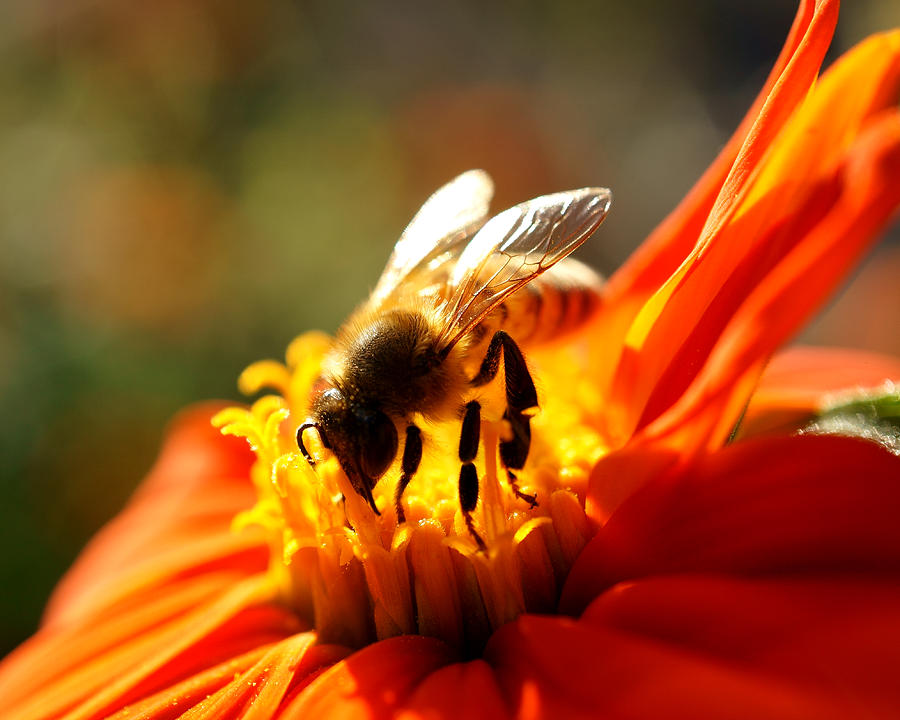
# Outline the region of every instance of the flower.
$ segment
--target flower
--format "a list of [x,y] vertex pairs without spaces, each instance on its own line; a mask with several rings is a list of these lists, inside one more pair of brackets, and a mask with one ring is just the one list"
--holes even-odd
[[[485,553],[472,546],[445,482],[457,469],[438,453],[410,489],[407,525],[398,527],[388,511],[378,518],[349,490],[333,462],[315,474],[300,462],[290,442],[327,340],[304,335],[289,348],[287,364],[268,362],[251,366],[241,379],[245,389],[278,389],[247,409],[200,406],[179,417],[152,472],[126,510],[95,539],[57,589],[38,633],[0,665],[0,697],[6,718],[375,717],[895,717],[900,709],[895,669],[900,661],[900,458],[875,441],[826,433],[808,422],[864,397],[878,412],[900,378],[900,361],[840,351],[794,350],[771,358],[847,273],[900,203],[900,31],[869,37],[815,80],[836,22],[837,2],[802,2],[786,45],[758,100],[733,138],[684,202],[610,280],[598,318],[580,338],[528,355],[542,388],[542,413],[534,419],[535,452],[520,480],[541,499],[532,512],[494,479],[497,429],[488,424],[483,445],[484,496],[475,516],[489,544]],[[229,432],[249,438],[255,452],[210,427],[211,416]]]

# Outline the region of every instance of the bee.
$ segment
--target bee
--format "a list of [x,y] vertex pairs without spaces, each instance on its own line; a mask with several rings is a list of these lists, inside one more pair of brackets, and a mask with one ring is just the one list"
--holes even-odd
[[471,397],[498,376],[502,360],[505,389],[505,419],[509,429],[499,444],[500,459],[514,494],[534,507],[537,498],[519,490],[516,473],[525,466],[531,441],[530,419],[538,407],[537,392],[518,342],[531,346],[555,337],[584,323],[599,303],[600,277],[581,262],[565,258],[594,233],[608,213],[612,193],[606,188],[587,188],[538,197],[487,219],[494,186],[486,173],[476,169],[460,175],[431,196],[403,232],[371,296],[340,329],[311,393],[309,418],[296,430],[298,447],[313,469],[317,463],[304,444],[304,432],[315,429],[323,447],[334,453],[354,490],[366,501],[376,515],[380,514],[371,490],[397,459],[400,436],[404,441],[394,501],[398,524],[406,521],[401,497],[420,465],[424,440],[416,418],[439,422],[461,418],[458,499],[469,532],[482,550],[485,546],[473,525],[472,514],[478,502],[479,482],[474,462],[481,434],[481,404]]

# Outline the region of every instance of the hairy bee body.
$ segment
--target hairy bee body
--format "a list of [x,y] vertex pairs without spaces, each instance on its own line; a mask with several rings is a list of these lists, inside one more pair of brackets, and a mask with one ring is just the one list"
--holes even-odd
[[364,309],[352,317],[339,332],[334,348],[325,361],[323,376],[326,384],[340,387],[348,400],[361,405],[376,405],[392,419],[402,420],[418,413],[432,420],[440,420],[455,412],[460,397],[466,388],[466,344],[460,343],[444,357],[440,356],[439,340],[441,325],[437,313],[426,300],[420,307],[373,313]]
[[472,398],[477,389],[493,381],[503,363],[506,419],[513,435],[499,444],[499,454],[516,495],[534,504],[535,499],[518,491],[514,471],[523,468],[530,443],[530,417],[539,400],[518,343],[533,347],[581,326],[599,305],[601,280],[591,269],[566,257],[596,230],[608,211],[611,195],[605,188],[588,188],[536,198],[486,220],[493,185],[485,173],[470,170],[439,190],[429,199],[404,232],[370,298],[341,328],[310,399],[310,418],[297,429],[298,447],[313,467],[316,462],[304,446],[303,431],[315,428],[324,447],[334,452],[354,489],[379,513],[371,490],[398,457],[401,435],[405,435],[395,502],[398,520],[403,522],[402,493],[418,468],[422,455],[422,434],[416,423],[416,415],[435,422],[461,417],[459,503],[472,536],[483,546],[470,516],[477,502],[478,480],[473,461],[477,452],[481,418],[481,404]]

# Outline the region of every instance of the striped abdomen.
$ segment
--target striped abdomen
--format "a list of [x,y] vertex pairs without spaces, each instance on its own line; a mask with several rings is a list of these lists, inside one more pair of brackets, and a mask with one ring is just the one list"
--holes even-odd
[[491,312],[473,332],[476,346],[491,337],[496,330],[503,329],[519,344],[531,346],[552,340],[583,325],[599,306],[603,280],[595,271],[574,259],[568,258],[561,261],[517,291]]

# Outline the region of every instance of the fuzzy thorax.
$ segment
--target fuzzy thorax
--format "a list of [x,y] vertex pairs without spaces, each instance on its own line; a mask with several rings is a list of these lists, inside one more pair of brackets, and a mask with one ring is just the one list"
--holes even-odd
[[437,636],[464,652],[478,650],[493,630],[524,612],[553,612],[568,569],[592,533],[583,506],[589,471],[604,449],[590,412],[596,393],[579,372],[579,349],[571,344],[528,357],[538,384],[541,410],[533,420],[533,444],[526,468],[518,475],[521,490],[537,494],[538,506],[532,509],[514,495],[498,462],[498,443],[503,432],[501,394],[489,386],[482,397],[486,410],[477,464],[481,492],[473,520],[488,549],[481,551],[467,530],[458,504],[459,422],[454,418],[436,422],[420,417],[426,448],[422,464],[404,495],[407,523],[397,524],[392,497],[399,474],[397,464],[383,476],[372,492],[381,515],[377,516],[352,488],[336,460],[308,433],[312,452],[324,460],[313,470],[299,453],[294,433],[309,411],[309,396],[333,342],[325,335],[309,333],[300,337],[288,348],[286,365],[268,360],[250,366],[240,378],[241,390],[252,394],[267,386],[279,392],[257,400],[250,408],[228,408],[213,420],[226,433],[246,437],[257,454],[252,476],[260,497],[255,507],[237,517],[236,528],[252,524],[266,528],[272,552],[270,571],[278,582],[284,601],[316,626],[321,639],[354,647],[403,633]]

